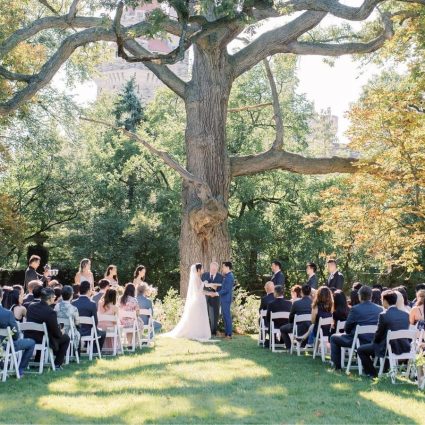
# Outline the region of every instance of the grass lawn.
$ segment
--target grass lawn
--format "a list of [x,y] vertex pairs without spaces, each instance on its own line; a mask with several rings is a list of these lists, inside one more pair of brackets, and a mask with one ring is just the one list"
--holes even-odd
[[156,347],[135,354],[89,362],[85,360],[78,366],[73,364],[61,372],[55,373],[48,371],[42,376],[28,375],[21,381],[11,378],[5,383],[0,383],[0,423],[153,423],[157,424],[178,423],[227,423],[298,423],[302,424],[321,423],[346,423],[383,424],[398,423],[425,424],[425,394],[419,392],[413,384],[401,383],[393,386],[388,378],[375,383],[354,374],[350,377],[329,372],[319,359],[313,361],[311,357],[299,357],[273,353],[257,347],[255,338],[239,336],[232,340],[211,344],[158,338]]

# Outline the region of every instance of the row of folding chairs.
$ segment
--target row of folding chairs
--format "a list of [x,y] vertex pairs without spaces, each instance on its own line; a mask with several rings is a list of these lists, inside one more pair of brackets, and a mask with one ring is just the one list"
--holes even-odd
[[[385,358],[375,359],[375,365],[380,362],[379,376],[383,376],[385,361],[388,360],[390,367],[390,376],[393,383],[395,382],[400,362],[402,361],[407,364],[405,375],[408,376],[415,372],[415,361],[420,345],[424,342],[424,331],[418,331],[416,327],[411,326],[410,329],[397,331],[389,331],[387,335]],[[322,362],[326,362],[326,357],[330,352],[329,337],[323,333],[324,327],[330,327],[333,323],[333,318],[320,318],[318,323],[317,334],[312,348],[308,347],[303,347],[305,341],[312,330],[313,326],[311,323],[312,314],[306,314],[302,315],[295,315],[292,334],[289,335],[291,340],[291,346],[290,355],[296,351],[298,356],[303,352],[311,351],[313,358],[320,355]],[[370,334],[374,334],[377,329],[377,325],[372,325],[362,326],[358,325],[355,330],[352,347],[341,347],[341,353],[342,365],[348,375],[353,369],[357,369],[359,374],[362,375],[363,369],[360,359],[357,354],[357,350],[360,346],[361,335]],[[280,312],[278,313],[271,313],[270,322],[270,348],[273,353],[279,351],[284,352],[284,344],[276,344],[276,336],[280,336],[280,330],[274,327],[274,319],[289,319],[289,312]],[[397,355],[393,352],[391,343],[398,339],[407,339],[411,341],[411,348],[409,352]],[[264,345],[268,329],[265,322],[267,311],[263,310],[260,313],[260,324],[258,340],[258,345]],[[298,335],[298,324],[305,322],[311,324],[305,335]],[[345,326],[345,321],[337,321],[335,334],[343,334]]]

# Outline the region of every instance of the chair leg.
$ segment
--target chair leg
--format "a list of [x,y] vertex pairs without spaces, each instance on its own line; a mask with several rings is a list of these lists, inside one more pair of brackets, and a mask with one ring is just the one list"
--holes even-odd
[[318,334],[315,339],[313,349],[313,359],[315,359],[317,350],[318,350],[319,334]]
[[383,374],[385,362],[385,358],[380,357],[379,359],[380,365],[378,376],[382,376]]
[[350,370],[352,362],[353,354],[354,350],[355,349],[351,348],[349,350],[349,356],[346,370],[346,374],[349,374],[350,372]]
[[92,340],[88,343],[89,355],[89,360],[92,361],[93,357],[93,339],[90,339]]
[[98,357],[100,360],[101,358],[101,352],[100,347],[99,340],[100,339],[96,338],[95,341],[97,349]]
[[43,373],[45,358],[45,352],[46,348],[44,346],[43,349],[41,351],[40,357],[39,370],[39,374],[41,374]]

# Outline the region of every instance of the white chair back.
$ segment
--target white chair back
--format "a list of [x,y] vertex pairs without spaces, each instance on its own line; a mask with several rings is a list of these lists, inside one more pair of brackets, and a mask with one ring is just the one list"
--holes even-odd
[[337,321],[336,328],[335,327],[335,332],[336,334],[340,334],[344,332],[346,321]]

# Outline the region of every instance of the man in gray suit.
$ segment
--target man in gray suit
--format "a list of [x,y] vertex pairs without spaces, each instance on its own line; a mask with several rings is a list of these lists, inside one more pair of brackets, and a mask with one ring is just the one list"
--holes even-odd
[[102,298],[106,292],[110,285],[110,283],[109,281],[105,279],[102,279],[98,282],[99,292],[92,296],[92,301],[95,302],[97,307],[99,302]]
[[[145,284],[140,284],[137,288],[137,299],[140,309],[151,309],[153,315],[154,311],[153,310],[153,304],[151,300],[146,296],[146,292],[148,288],[149,287]],[[157,333],[161,330],[162,326],[159,322],[154,320],[153,323],[155,333]],[[144,324],[147,325],[148,323],[149,317],[146,315],[140,315],[140,317]]]

